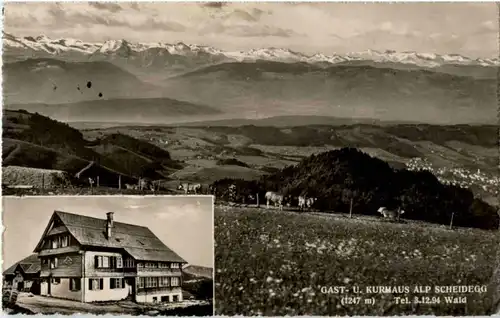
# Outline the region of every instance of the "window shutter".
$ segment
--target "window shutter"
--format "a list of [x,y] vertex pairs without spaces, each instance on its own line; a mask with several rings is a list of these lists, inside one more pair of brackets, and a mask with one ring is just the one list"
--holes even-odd
[[99,286],[100,290],[103,290],[103,279],[102,277],[99,281],[99,285],[101,286]]
[[93,279],[90,279],[89,277],[89,290],[93,290]]
[[74,287],[73,284],[73,278],[70,278],[70,281],[69,288],[71,292],[74,288],[72,287]]
[[98,256],[93,257],[95,258],[95,268],[98,268],[99,267],[98,262],[99,259]]

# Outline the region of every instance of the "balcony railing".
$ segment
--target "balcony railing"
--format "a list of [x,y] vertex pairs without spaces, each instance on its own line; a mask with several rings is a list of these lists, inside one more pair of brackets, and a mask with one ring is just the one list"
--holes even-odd
[[176,289],[181,289],[181,286],[163,286],[159,287],[138,287],[137,289],[138,293],[145,294],[149,292],[171,292]]
[[177,274],[181,275],[181,269],[177,268],[154,268],[138,267],[137,270],[137,272],[159,272]]

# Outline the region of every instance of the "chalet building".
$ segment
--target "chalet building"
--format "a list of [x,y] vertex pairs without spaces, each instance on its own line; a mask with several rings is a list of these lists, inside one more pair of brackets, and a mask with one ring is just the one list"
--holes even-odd
[[39,280],[40,276],[40,261],[37,254],[33,254],[14,264],[6,270],[3,274],[3,287],[5,288],[12,289],[25,292],[31,292],[34,294],[39,294],[40,290],[40,284]]
[[182,265],[187,262],[166,246],[146,227],[117,222],[113,221],[113,212],[106,213],[107,219],[101,219],[63,212],[55,210],[35,250],[41,261],[41,295],[76,300],[83,302],[106,301],[129,299],[142,303],[167,302],[182,302]]

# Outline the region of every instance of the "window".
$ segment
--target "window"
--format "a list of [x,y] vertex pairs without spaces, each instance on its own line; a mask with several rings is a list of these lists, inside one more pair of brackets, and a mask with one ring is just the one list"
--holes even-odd
[[128,256],[125,260],[124,265],[125,268],[133,268],[134,266],[134,259],[129,257]]
[[157,301],[157,297],[153,297],[153,303],[156,303]]
[[170,267],[169,263],[159,263],[159,267],[162,268],[170,268]]
[[146,277],[146,283],[145,287],[152,287],[152,283],[153,277]]
[[179,268],[179,263],[171,263],[171,268]]
[[112,265],[115,263],[111,260],[112,258],[113,257],[106,256],[95,256],[95,268],[114,268]]
[[179,278],[180,277],[171,277],[171,286],[179,286],[180,281]]
[[170,284],[169,277],[159,277],[159,286],[163,287],[164,286],[169,286]]
[[110,268],[109,257],[105,256],[103,256],[102,259],[102,267],[105,268]]
[[51,242],[52,248],[53,249],[59,248],[58,247],[58,242],[57,238],[53,238]]
[[144,288],[145,286],[145,278],[143,277],[139,277],[139,281],[138,285],[140,285],[137,287],[141,288]]
[[169,302],[169,296],[161,296],[161,302]]
[[102,256],[95,256],[95,268],[102,268]]
[[89,289],[92,290],[103,290],[103,279],[101,278],[99,279],[89,279]]
[[142,268],[144,267],[144,263],[140,262],[141,263],[137,263],[137,267]]
[[69,244],[69,236],[66,235],[62,237],[61,243],[61,247],[67,247]]
[[125,288],[124,278],[110,278],[110,289],[120,289]]
[[79,291],[81,288],[81,280],[78,278],[70,278],[70,283],[69,287],[70,291]]
[[123,261],[121,256],[120,256],[116,258],[116,268],[123,268]]
[[146,262],[145,265],[146,268],[157,268],[158,266],[158,264],[156,263],[150,262]]
[[50,268],[53,269],[58,267],[58,260],[56,256],[55,258],[50,260]]
[[173,302],[177,302],[179,300],[179,296],[177,295],[173,295]]
[[60,278],[52,278],[52,284],[60,284]]

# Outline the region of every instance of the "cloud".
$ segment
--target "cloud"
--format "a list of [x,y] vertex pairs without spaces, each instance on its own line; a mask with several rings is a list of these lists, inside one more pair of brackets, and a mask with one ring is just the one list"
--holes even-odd
[[[166,42],[179,41],[213,46],[229,50],[242,50],[267,46],[282,46],[307,53],[320,52],[327,54],[370,49],[374,45],[386,49],[401,48],[405,51],[417,51],[443,53],[478,54],[485,57],[498,55],[497,39],[498,27],[498,9],[494,3],[327,3],[288,3],[264,2],[260,3],[244,2],[169,3],[163,2],[111,3],[78,2],[50,3],[35,2],[19,3],[7,2],[5,6],[5,32],[23,36],[43,34],[61,37],[77,37],[84,41],[102,41],[111,38],[124,38],[131,41],[152,42],[162,41]],[[452,39],[452,44],[438,39]],[[356,40],[354,44],[349,42],[352,37]]]
[[98,9],[102,10],[106,10],[114,13],[122,10],[122,7],[119,5],[115,3],[97,2],[89,2],[89,5]]

